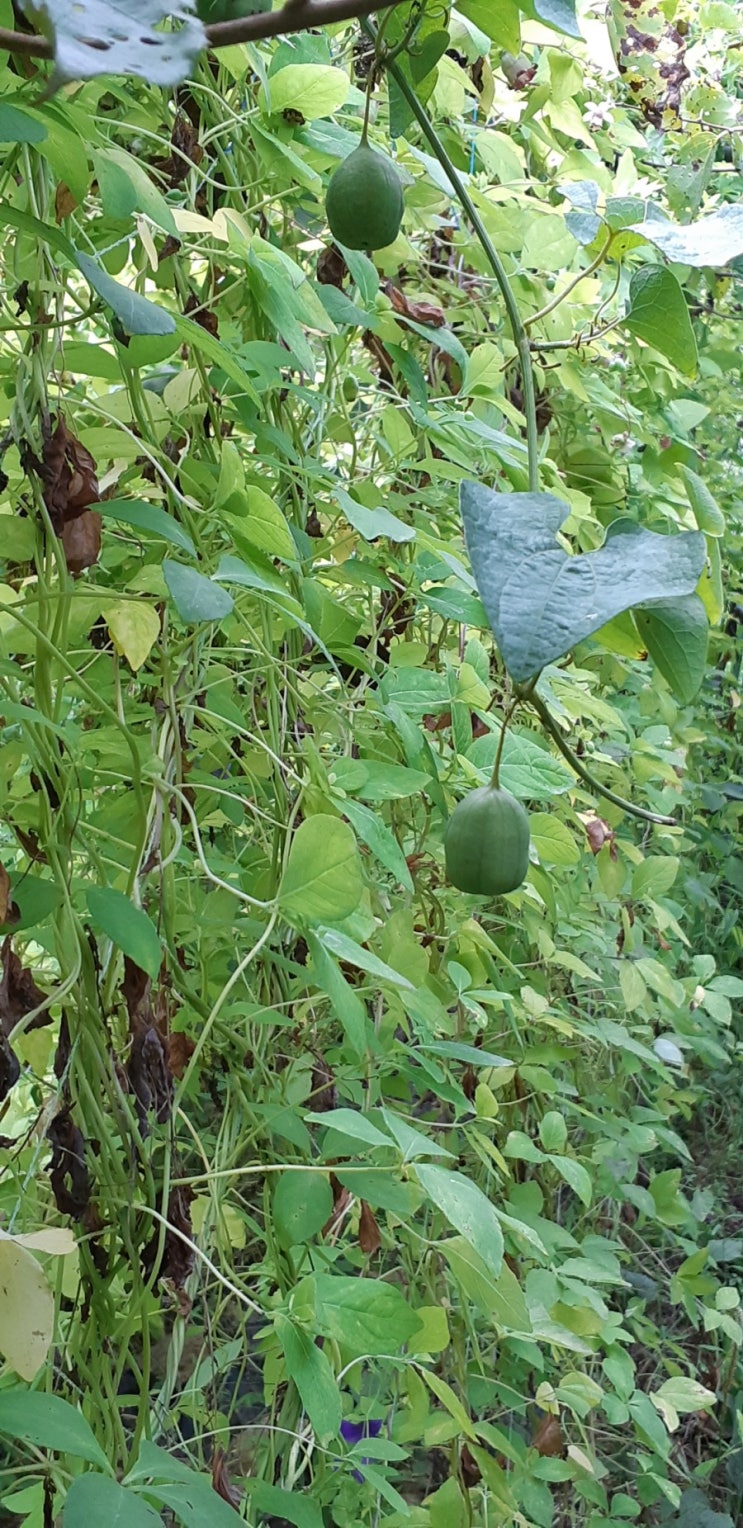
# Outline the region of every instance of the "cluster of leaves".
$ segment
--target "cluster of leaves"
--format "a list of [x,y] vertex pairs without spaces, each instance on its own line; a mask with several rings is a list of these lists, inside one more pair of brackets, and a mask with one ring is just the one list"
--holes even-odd
[[[372,75],[371,137],[402,173],[407,207],[399,240],[375,258],[331,245],[322,206],[329,175],[358,143],[369,73],[368,39],[351,26],[202,55],[172,97],[133,77],[66,70],[79,82],[43,100],[33,65],[0,59],[3,247],[0,290],[2,974],[1,1353],[2,1500],[10,1524],[176,1523],[404,1526],[670,1523],[731,1528],[741,1503],[740,1204],[712,1125],[735,1147],[738,979],[740,595],[736,589],[741,209],[728,197],[742,148],[735,71],[743,22],[722,0],[577,22],[567,1],[428,3],[391,10],[382,33],[395,70]],[[535,677],[556,735],[607,791],[642,802],[656,827],[600,800],[524,708],[504,739],[501,782],[531,810],[532,866],[518,893],[492,905],[445,885],[442,835],[453,803],[490,778],[513,691]],[[542,493],[530,493],[528,377],[493,280],[488,240],[504,267],[534,358]],[[445,168],[465,183],[486,239],[475,238]],[[444,147],[436,158],[410,107],[411,90]]]

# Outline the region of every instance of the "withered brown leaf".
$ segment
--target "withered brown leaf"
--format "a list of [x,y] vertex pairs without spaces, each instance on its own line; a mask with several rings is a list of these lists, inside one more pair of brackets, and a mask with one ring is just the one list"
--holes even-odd
[[370,1207],[366,1201],[360,1201],[360,1215],[358,1239],[360,1248],[366,1255],[371,1256],[379,1250],[382,1244],[382,1238],[378,1223]]

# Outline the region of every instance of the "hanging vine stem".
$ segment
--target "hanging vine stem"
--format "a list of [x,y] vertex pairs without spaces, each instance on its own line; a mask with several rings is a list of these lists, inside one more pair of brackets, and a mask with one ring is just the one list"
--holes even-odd
[[491,780],[491,788],[498,790],[500,785],[500,770],[506,734],[511,719],[519,703],[519,698],[515,698],[507,706],[504,712],[499,740]]
[[[407,102],[434,154],[449,180],[455,195],[467,216],[490,265],[503,298],[518,356],[523,390],[527,437],[529,492],[539,492],[539,455],[534,377],[529,337],[513,293],[507,273],[464,183],[449,156],[428,115],[396,61],[392,58],[386,61],[386,67]],[[378,30],[371,21],[362,19],[361,28],[376,45]]]
[[526,699],[538,715],[544,728],[575,773],[590,787],[592,791],[628,813],[653,824],[669,826],[679,826],[674,817],[652,812],[638,806],[602,785],[575,754],[563,737],[559,727],[545,703],[536,693],[533,687],[522,692],[522,698]]

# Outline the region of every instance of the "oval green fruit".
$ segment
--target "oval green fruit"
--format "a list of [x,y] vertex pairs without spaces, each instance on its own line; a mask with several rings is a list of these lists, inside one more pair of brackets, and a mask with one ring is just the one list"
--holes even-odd
[[331,177],[326,193],[326,215],[333,238],[341,245],[351,249],[368,250],[382,249],[395,241],[400,229],[404,208],[403,190],[400,178],[392,162],[366,144],[362,144],[345,159]]
[[457,888],[468,893],[490,896],[498,896],[517,889],[525,879],[528,870],[530,833],[528,814],[519,801],[506,791],[489,785],[472,791],[457,805],[448,821],[445,837],[446,878]]

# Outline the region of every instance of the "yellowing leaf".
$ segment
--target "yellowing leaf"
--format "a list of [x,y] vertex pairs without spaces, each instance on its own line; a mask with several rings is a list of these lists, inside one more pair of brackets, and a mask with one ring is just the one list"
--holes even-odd
[[350,86],[349,78],[345,71],[327,65],[307,64],[291,64],[277,71],[269,80],[267,91],[262,86],[259,92],[259,101],[262,109],[272,115],[287,111],[299,111],[306,120],[331,116],[345,104]]
[[76,1244],[73,1232],[69,1228],[59,1227],[52,1227],[32,1233],[11,1235],[0,1230],[0,1242],[10,1241],[31,1251],[39,1251],[56,1256],[65,1256],[76,1251]]
[[54,1326],[54,1300],[43,1271],[31,1253],[8,1237],[0,1241],[0,1348],[10,1366],[21,1379],[31,1381],[44,1361],[52,1341]]
[[105,617],[116,651],[128,661],[132,670],[136,672],[146,660],[160,633],[160,622],[156,611],[151,605],[134,600],[121,600],[106,606]]

